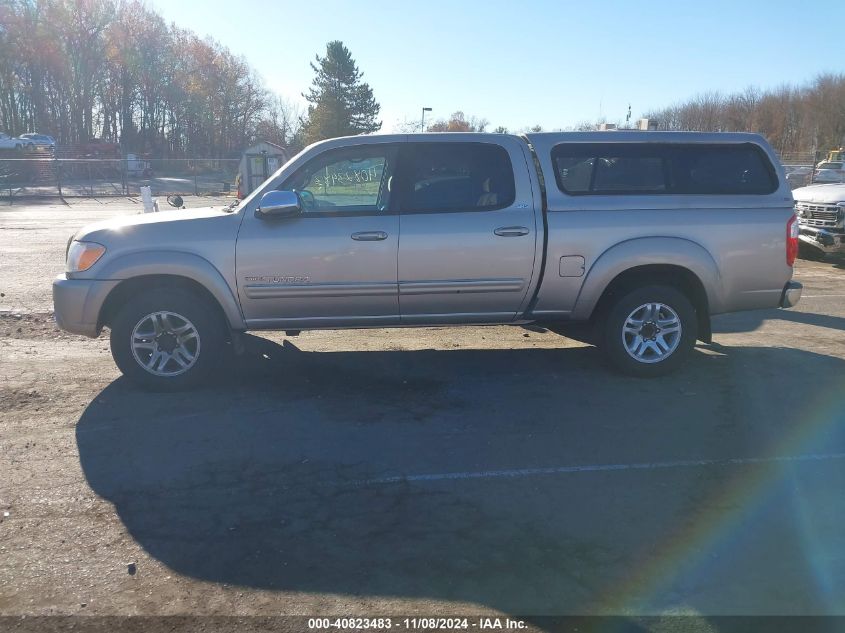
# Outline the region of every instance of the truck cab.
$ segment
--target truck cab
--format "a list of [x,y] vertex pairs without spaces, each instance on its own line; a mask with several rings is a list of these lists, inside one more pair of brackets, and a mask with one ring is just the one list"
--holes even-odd
[[527,146],[514,137],[502,137],[492,142],[477,135],[443,134],[408,142],[407,137],[378,136],[328,141],[305,151],[270,191],[293,191],[301,202],[296,217],[280,216],[265,202],[266,190],[242,203],[246,211],[237,246],[237,286],[247,327],[288,329],[372,325],[429,324],[449,322],[500,323],[513,321],[523,310],[535,277],[538,217],[542,212],[538,186],[532,180]]

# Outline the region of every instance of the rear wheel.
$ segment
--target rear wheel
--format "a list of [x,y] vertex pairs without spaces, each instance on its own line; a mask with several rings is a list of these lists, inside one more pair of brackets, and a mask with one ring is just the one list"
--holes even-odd
[[635,289],[620,297],[610,308],[601,326],[601,344],[609,359],[618,369],[633,376],[648,377],[662,375],[674,370],[684,362],[693,349],[697,335],[697,321],[695,309],[684,294],[672,287],[666,286],[649,286]]
[[224,328],[215,309],[207,300],[193,293],[171,289],[148,291],[128,301],[112,319],[110,341],[113,358],[124,375],[137,385],[154,390],[179,390],[195,386],[207,377],[220,358],[225,346]]

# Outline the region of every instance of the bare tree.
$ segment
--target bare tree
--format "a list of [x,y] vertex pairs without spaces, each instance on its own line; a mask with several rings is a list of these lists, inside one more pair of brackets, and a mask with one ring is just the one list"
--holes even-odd
[[256,127],[256,140],[264,140],[285,146],[294,142],[301,128],[302,108],[296,104],[278,95],[274,95],[269,98],[263,117]]
[[658,120],[658,129],[667,130],[734,131],[752,131],[764,134],[780,153],[809,153],[815,149],[824,150],[845,145],[845,74],[823,74],[804,86],[784,85],[765,91],[750,86],[744,91],[724,96],[714,92],[704,93],[682,103],[646,113],[645,117]]
[[430,132],[484,132],[489,124],[488,119],[473,116],[467,119],[465,114],[461,111],[457,111],[452,114],[448,120],[442,119],[435,122],[426,129]]
[[190,31],[169,24],[142,0],[0,0],[0,129],[15,135],[32,131],[53,134],[65,148],[98,136],[121,143],[124,151],[176,156],[227,156],[237,152],[259,135],[259,128],[277,127],[277,138],[289,143],[297,132],[299,113],[288,105],[282,107],[270,97],[262,81],[244,58],[237,57],[217,42],[200,38]]

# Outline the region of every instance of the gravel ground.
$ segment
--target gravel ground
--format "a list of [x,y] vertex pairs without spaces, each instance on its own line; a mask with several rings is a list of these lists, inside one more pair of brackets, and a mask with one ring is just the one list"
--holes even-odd
[[797,308],[721,316],[714,321],[715,345],[699,346],[689,366],[673,376],[644,382],[610,373],[596,350],[553,334],[508,327],[317,332],[247,336],[247,351],[207,388],[187,394],[144,394],[127,386],[112,363],[106,338],[90,340],[58,332],[51,317],[50,280],[61,271],[65,240],[77,227],[99,218],[138,210],[136,201],[114,200],[0,206],[0,452],[0,615],[314,614],[335,615],[500,613],[525,614],[845,614],[845,388],[845,263],[800,261],[795,276],[805,284],[805,297]]

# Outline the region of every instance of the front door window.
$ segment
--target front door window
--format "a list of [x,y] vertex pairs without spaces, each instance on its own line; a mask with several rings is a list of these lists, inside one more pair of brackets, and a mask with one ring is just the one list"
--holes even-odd
[[391,147],[362,146],[355,148],[330,151],[307,164],[283,184],[281,188],[296,191],[301,197],[304,213],[359,213],[374,214],[388,211],[394,151]]

